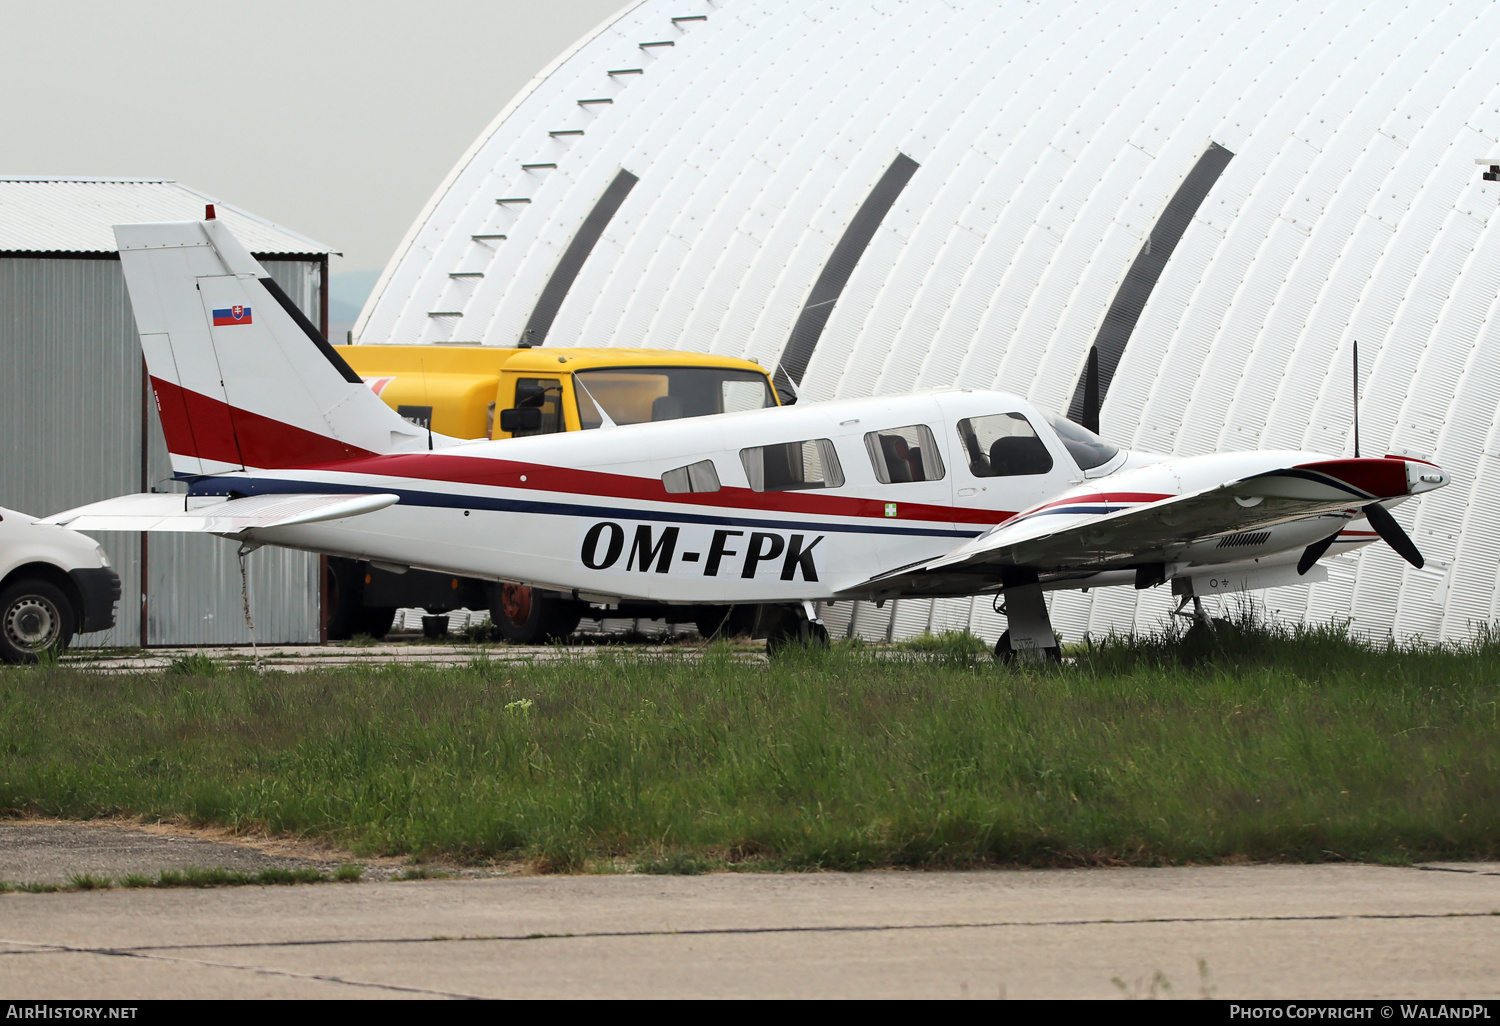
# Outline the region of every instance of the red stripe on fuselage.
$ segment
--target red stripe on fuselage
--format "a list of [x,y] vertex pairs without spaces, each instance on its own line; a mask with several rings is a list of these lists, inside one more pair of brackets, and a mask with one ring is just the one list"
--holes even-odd
[[374,453],[228,404],[153,376],[151,381],[157,400],[169,453],[254,468],[287,469],[372,457]]
[[748,488],[724,487],[715,492],[668,493],[659,478],[646,478],[480,457],[451,456],[437,452],[379,456],[303,468],[312,471],[327,471],[431,481],[454,484],[702,506],[900,521],[953,522],[991,525],[1011,518],[1012,512],[968,509],[897,501],[898,517],[886,518],[885,507],[892,500],[810,494],[806,492],[756,492]]
[[183,455],[264,469],[336,472],[383,478],[402,478],[452,484],[701,506],[885,520],[993,525],[1012,518],[1013,512],[895,501],[898,516],[885,516],[889,498],[872,499],[793,492],[761,492],[729,486],[710,493],[667,493],[662,480],[481,457],[466,457],[437,453],[377,454],[239,408],[153,377],[170,452]]

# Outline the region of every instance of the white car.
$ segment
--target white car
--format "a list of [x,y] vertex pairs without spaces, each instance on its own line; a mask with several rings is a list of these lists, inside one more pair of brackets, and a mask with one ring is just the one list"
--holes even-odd
[[0,506],[0,660],[7,662],[34,662],[43,651],[62,652],[75,634],[111,629],[115,622],[115,606],[121,594],[120,576],[111,568],[103,549],[92,538],[70,529],[38,523],[33,517]]

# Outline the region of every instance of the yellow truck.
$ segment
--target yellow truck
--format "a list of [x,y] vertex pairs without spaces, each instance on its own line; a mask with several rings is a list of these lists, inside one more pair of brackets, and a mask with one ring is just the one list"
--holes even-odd
[[[758,409],[779,404],[768,371],[752,361],[690,352],[640,349],[535,347],[349,345],[334,347],[375,393],[405,418],[438,434],[469,439],[497,439]],[[424,633],[435,637],[447,632],[446,612],[463,608],[488,610],[499,633],[510,642],[533,643],[568,636],[583,617],[663,618],[696,624],[704,634],[744,626],[728,608],[670,607],[644,603],[596,611],[572,597],[527,587],[414,570],[398,574],[358,560],[328,558],[324,601],[329,639],[338,640],[362,633],[381,638],[390,629],[397,608],[425,608]]]

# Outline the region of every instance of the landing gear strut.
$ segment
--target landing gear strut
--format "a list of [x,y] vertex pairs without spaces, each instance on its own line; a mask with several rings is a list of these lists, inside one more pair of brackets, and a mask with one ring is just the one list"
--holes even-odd
[[997,642],[994,657],[1001,662],[1061,662],[1060,646],[1053,630],[1040,583],[1033,579],[1005,586],[997,599],[995,609],[1007,617],[1008,627]]
[[[1188,650],[1220,646],[1237,635],[1237,628],[1231,620],[1211,617],[1198,596],[1184,596],[1173,613],[1191,621],[1190,625],[1182,637],[1182,646]],[[1190,612],[1185,611],[1190,600],[1194,608]]]
[[[1207,612],[1200,598],[1194,595],[1184,595],[1177,608],[1173,611],[1174,615],[1181,616],[1192,620],[1194,626],[1203,626],[1212,633],[1215,628],[1214,622]],[[1190,600],[1193,606],[1193,612],[1189,613],[1185,612],[1186,607]]]

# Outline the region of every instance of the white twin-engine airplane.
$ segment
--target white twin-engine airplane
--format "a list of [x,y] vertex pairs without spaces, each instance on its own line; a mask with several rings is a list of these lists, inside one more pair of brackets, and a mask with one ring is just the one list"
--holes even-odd
[[1448,481],[1436,465],[1404,458],[1341,458],[1300,451],[1233,452],[1175,459],[1117,448],[1076,424],[1001,392],[951,389],[621,425],[604,416],[602,429],[499,440],[460,441],[421,430],[387,407],[344,362],[221,222],[118,225],[115,233],[173,467],[189,493],[128,495],[57,514],[49,521],[83,530],[201,531],[239,540],[246,547],[273,545],[528,585],[582,602],[758,606],[757,632],[777,642],[819,632],[815,601],[996,594],[1009,621],[996,653],[1039,658],[1057,651],[1043,592],[1124,584],[1144,588],[1168,583],[1181,599],[1327,578],[1317,561],[1382,537],[1417,567],[1422,557],[1385,507]]

